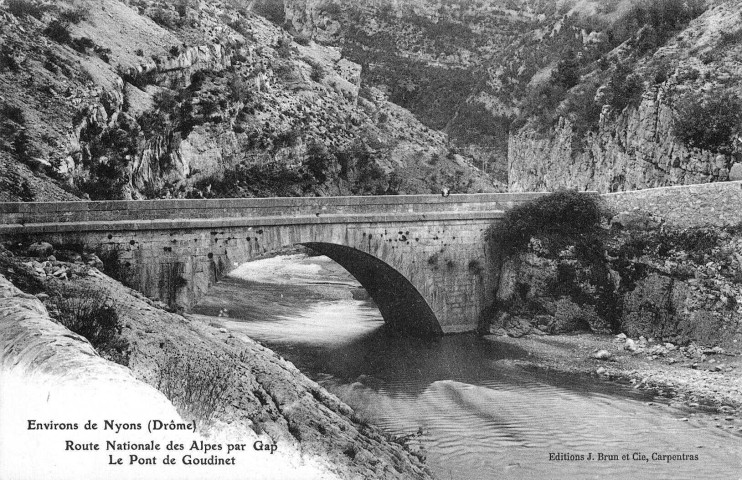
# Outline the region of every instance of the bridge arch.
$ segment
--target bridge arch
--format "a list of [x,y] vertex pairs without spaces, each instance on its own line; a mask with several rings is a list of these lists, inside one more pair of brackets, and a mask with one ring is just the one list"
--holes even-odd
[[390,265],[371,255],[351,247],[336,244],[316,242],[310,242],[302,244],[334,260],[358,280],[374,300],[387,325],[392,331],[416,335],[435,335],[442,334],[442,329],[434,313],[422,295],[408,279]]
[[[383,259],[352,246],[336,243],[330,239],[324,240],[322,235],[313,234],[311,240],[307,241],[304,229],[284,228],[277,230],[266,227],[259,229],[263,241],[245,243],[241,237],[227,238],[216,232],[217,254],[212,257],[211,268],[211,281],[205,285],[205,289],[188,303],[193,304],[204,295],[210,286],[238,265],[270,255],[282,252],[297,246],[303,246],[330,258],[351,274],[363,287],[375,302],[387,326],[392,332],[418,336],[440,335],[444,332],[433,310],[416,286],[402,273],[398,270],[399,265],[393,265]],[[173,299],[177,297],[177,292],[162,292],[158,294]],[[173,286],[171,282],[161,280],[159,283]]]

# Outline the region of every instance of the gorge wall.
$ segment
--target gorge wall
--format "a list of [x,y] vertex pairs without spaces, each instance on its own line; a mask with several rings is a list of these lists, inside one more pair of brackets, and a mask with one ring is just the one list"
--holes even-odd
[[517,132],[509,138],[509,187],[511,191],[553,191],[563,188],[573,188],[603,192],[627,191],[673,185],[686,185],[727,180],[735,159],[731,156],[689,147],[680,142],[673,134],[673,110],[667,103],[664,89],[653,89],[645,93],[638,109],[630,109],[612,120],[610,107],[604,107],[598,131],[577,139],[570,122],[562,118],[552,135],[545,137],[531,131]]
[[[509,188],[513,191],[552,191],[562,188],[597,191],[602,193],[742,179],[742,154],[738,137],[742,123],[740,102],[742,69],[738,66],[742,48],[738,19],[742,11],[740,2],[712,1],[688,14],[685,19],[645,25],[624,42],[590,62],[590,47],[587,43],[583,54],[564,57],[538,80],[534,77],[530,108],[527,100],[521,123],[510,133],[508,154]],[[657,10],[662,18],[670,18],[683,8],[677,3],[674,12]],[[656,3],[658,10],[674,4]]]

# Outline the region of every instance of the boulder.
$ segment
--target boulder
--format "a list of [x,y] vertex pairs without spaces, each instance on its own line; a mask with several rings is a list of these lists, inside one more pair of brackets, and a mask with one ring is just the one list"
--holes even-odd
[[661,220],[652,215],[640,210],[634,210],[632,211],[628,211],[620,212],[611,219],[610,223],[613,228],[615,226],[627,229],[632,229],[649,230],[658,228],[661,224]]
[[612,354],[606,350],[600,350],[593,354],[593,358],[600,360],[609,360],[612,358]]
[[52,245],[46,242],[36,242],[29,246],[28,251],[28,255],[34,257],[41,257],[46,258],[53,254],[54,249]]

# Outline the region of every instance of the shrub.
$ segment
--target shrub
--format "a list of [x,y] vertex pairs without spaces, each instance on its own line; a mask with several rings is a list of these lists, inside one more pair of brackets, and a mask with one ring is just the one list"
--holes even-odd
[[54,20],[44,29],[44,34],[56,42],[60,44],[69,44],[73,41],[70,33],[68,24],[64,22],[58,20]]
[[81,53],[87,53],[87,50],[97,47],[94,41],[87,37],[82,37],[80,38],[74,38],[70,40],[70,44],[72,48]]
[[16,106],[4,103],[0,105],[0,117],[10,120],[20,125],[25,125],[25,118],[22,109]]
[[732,45],[738,45],[742,40],[742,28],[732,31],[721,31],[721,37],[719,43],[719,48],[724,47]]
[[639,75],[632,73],[632,69],[627,64],[619,63],[613,72],[607,84],[606,97],[607,102],[619,113],[629,106],[636,107],[639,105],[644,89],[643,80]]
[[315,82],[320,82],[324,79],[325,75],[325,71],[319,63],[313,62],[311,66],[310,78]]
[[733,134],[739,131],[742,127],[742,102],[738,96],[729,91],[713,91],[708,93],[691,92],[680,98],[675,104],[674,133],[682,142],[689,146],[703,149],[718,153],[730,153],[733,146]]
[[274,145],[278,148],[293,147],[297,145],[301,139],[302,133],[300,129],[294,127],[279,133],[275,136]]
[[580,79],[579,68],[579,61],[574,52],[572,51],[566,55],[566,57],[558,62],[557,66],[551,75],[551,81],[555,84],[560,86],[568,90],[579,83]]
[[59,322],[70,330],[86,338],[101,355],[111,360],[124,365],[128,365],[128,342],[120,337],[121,327],[117,313],[112,301],[103,290],[86,287],[74,287],[64,284],[52,291],[49,302],[56,308],[56,317]]
[[555,122],[557,118],[556,113],[556,109],[566,96],[566,90],[561,86],[547,82],[534,87],[530,89],[523,102],[520,115],[511,123],[512,130],[518,130],[528,123],[530,118],[533,127],[536,131],[543,132],[547,131]]
[[89,12],[86,8],[81,5],[77,5],[79,6],[65,10],[60,13],[60,18],[65,21],[74,24],[76,24],[89,18]]
[[15,58],[13,50],[7,45],[3,45],[0,51],[0,72],[7,70],[15,72],[18,72],[20,68],[18,63]]
[[156,84],[156,74],[155,70],[141,71],[133,68],[129,69],[119,66],[117,70],[118,75],[126,82],[137,87],[137,88],[144,89],[147,85]]
[[317,181],[321,183],[327,180],[329,171],[337,164],[337,158],[329,152],[326,146],[318,142],[311,143],[307,150],[307,157],[303,164]]
[[257,14],[278,25],[282,25],[285,21],[285,14],[283,2],[275,0],[258,0],[253,6],[253,11]]
[[565,237],[574,243],[582,243],[598,232],[604,215],[599,199],[591,195],[568,190],[563,190],[546,195],[518,206],[506,212],[503,222],[500,228],[502,245],[506,254],[515,253],[526,249],[532,237],[538,235],[554,238],[558,236]]
[[157,387],[173,404],[180,415],[189,420],[195,420],[208,425],[216,415],[229,405],[229,389],[234,382],[237,369],[237,361],[233,358],[219,358],[212,354],[197,355],[192,353],[186,354],[177,353],[168,355],[160,364],[159,372],[157,380]]
[[30,137],[25,129],[20,129],[17,133],[14,138],[12,144],[14,153],[21,159],[25,160],[33,150],[31,137]]
[[596,101],[595,97],[598,90],[598,84],[594,82],[590,82],[581,85],[570,91],[564,104],[564,109],[558,109],[558,113],[560,113],[571,121],[573,128],[573,141],[578,144],[573,146],[574,151],[580,151],[582,147],[582,138],[589,132],[598,130],[602,105]]
[[170,10],[163,9],[162,7],[158,7],[148,14],[153,21],[159,25],[169,29],[175,29],[180,23],[180,17],[177,12]]
[[22,18],[27,16],[31,16],[37,19],[41,19],[44,13],[49,7],[41,4],[32,0],[6,0],[6,7],[10,13],[19,18]]

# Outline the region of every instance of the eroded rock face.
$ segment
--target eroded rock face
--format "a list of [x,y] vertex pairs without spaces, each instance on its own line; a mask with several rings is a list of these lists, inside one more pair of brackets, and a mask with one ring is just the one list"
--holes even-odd
[[639,108],[627,112],[614,121],[601,121],[599,133],[588,135],[580,152],[573,148],[581,142],[575,142],[570,122],[562,119],[548,139],[525,131],[511,136],[509,143],[509,187],[511,191],[552,191],[564,188],[610,192],[641,189],[672,185],[683,185],[727,180],[734,160],[730,155],[719,155],[683,145],[672,133],[673,112],[666,100],[665,92],[656,89],[645,94]]
[[521,336],[528,333],[545,334],[554,334],[585,330],[601,333],[610,331],[609,322],[597,314],[596,307],[602,300],[597,293],[600,284],[612,281],[597,272],[605,268],[577,260],[567,252],[555,259],[538,253],[536,248],[528,252],[514,255],[504,259],[497,296],[498,303],[501,307],[501,313],[491,325],[490,330],[495,331],[501,329],[510,336]]
[[289,24],[301,35],[312,38],[321,43],[333,43],[337,41],[342,30],[342,26],[339,20],[330,14],[328,7],[332,6],[332,2],[312,0],[292,0],[284,2],[285,9],[286,21]]
[[[538,135],[527,127],[510,136],[508,156],[510,189],[514,191],[542,190],[551,191],[564,187],[605,192],[625,191],[664,186],[726,181],[734,168],[734,179],[738,178],[739,146],[731,145],[728,139],[706,150],[690,147],[674,134],[675,115],[697,116],[683,110],[681,101],[687,94],[691,97],[726,92],[738,97],[741,90],[742,68],[737,60],[742,46],[737,40],[732,41],[729,32],[737,31],[742,6],[738,2],[721,1],[708,3],[705,12],[693,20],[680,32],[672,36],[651,55],[635,57],[629,44],[620,45],[608,55],[614,61],[633,62],[634,73],[641,77],[643,94],[636,105],[616,112],[603,95],[608,85],[604,81],[591,100],[596,107],[602,107],[598,123],[586,134],[574,132],[571,123],[563,119],[547,133]],[[601,75],[599,71],[582,77],[583,86]],[[696,125],[700,129],[716,121],[707,118],[706,125]]]
[[658,219],[635,212],[625,212],[616,216],[610,235],[605,240],[605,253],[600,257],[589,259],[577,257],[568,247],[557,255],[549,254],[533,238],[527,251],[509,256],[504,260],[498,294],[499,309],[490,320],[490,332],[497,334],[514,336],[561,333],[579,330],[624,332],[629,337],[645,337],[683,345],[693,342],[703,345],[719,345],[730,347],[742,340],[742,275],[742,240],[735,231],[719,227],[687,228],[657,227]]

